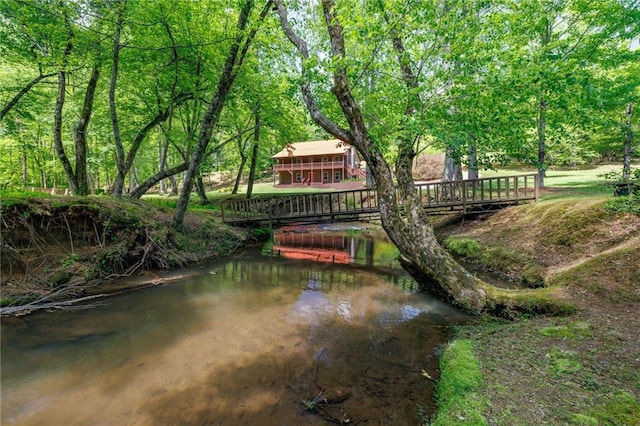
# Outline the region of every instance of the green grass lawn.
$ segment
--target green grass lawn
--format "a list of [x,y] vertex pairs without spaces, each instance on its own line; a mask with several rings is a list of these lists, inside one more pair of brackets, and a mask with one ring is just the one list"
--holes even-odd
[[[612,188],[606,185],[605,181],[600,175],[608,172],[621,170],[621,165],[614,165],[609,164],[594,166],[589,168],[575,169],[549,169],[546,174],[545,181],[545,187],[551,191],[541,193],[541,200],[561,198],[567,198],[567,193],[560,191],[557,192],[552,190],[566,189],[571,192],[570,198],[595,197],[607,196],[612,195]],[[481,177],[506,176],[527,173],[535,173],[536,169],[510,168],[502,168],[496,171],[487,170],[480,173]]]

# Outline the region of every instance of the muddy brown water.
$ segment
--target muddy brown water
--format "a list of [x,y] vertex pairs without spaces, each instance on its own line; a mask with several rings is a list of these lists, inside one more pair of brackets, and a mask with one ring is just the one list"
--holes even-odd
[[[470,320],[466,315],[416,290],[415,282],[395,263],[396,248],[384,239],[367,236],[353,230],[314,227],[302,236],[301,228],[285,229],[275,235],[275,241],[187,271],[191,277],[166,285],[112,297],[103,305],[77,312],[38,313],[19,318],[3,319],[1,326],[1,425],[162,425],[191,424],[240,425],[318,425],[336,422],[400,425],[419,424],[419,411],[433,412],[433,396],[440,346],[446,341],[452,326]],[[313,405],[325,398],[333,404]]]

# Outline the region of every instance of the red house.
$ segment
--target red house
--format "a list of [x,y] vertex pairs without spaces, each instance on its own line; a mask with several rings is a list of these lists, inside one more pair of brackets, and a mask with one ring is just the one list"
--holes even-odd
[[283,150],[273,156],[275,163],[273,167],[275,184],[284,185],[316,185],[335,184],[351,179],[362,178],[366,177],[366,168],[361,166],[360,161],[355,148],[338,139],[301,142],[287,144]]

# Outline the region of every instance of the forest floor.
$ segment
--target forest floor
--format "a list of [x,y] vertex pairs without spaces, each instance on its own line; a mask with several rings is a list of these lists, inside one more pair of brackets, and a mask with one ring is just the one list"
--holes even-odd
[[[453,342],[470,342],[471,354],[482,375],[481,385],[457,390],[469,394],[472,404],[458,403],[449,421],[442,417],[433,424],[539,425],[544,424],[611,425],[640,425],[640,216],[608,210],[606,197],[571,198],[556,194],[546,201],[510,208],[475,219],[434,224],[443,244],[476,270],[483,270],[519,286],[541,287],[575,307],[575,313],[564,316],[529,316],[517,313],[509,320],[486,318],[458,330]],[[249,232],[222,225],[217,212],[204,210],[188,214],[184,232],[176,232],[169,227],[173,210],[138,201],[114,200],[107,197],[2,197],[0,224],[2,234],[0,287],[3,315],[18,304],[27,307],[12,314],[25,313],[40,306],[63,307],[64,300],[89,298],[162,283],[155,271],[183,266],[204,258],[227,255],[254,238]],[[440,395],[439,406],[445,403]]]
[[[471,354],[483,377],[473,389],[458,389],[457,393],[467,393],[468,399],[433,424],[548,425],[640,425],[640,250],[640,216],[610,211],[605,197],[566,199],[554,195],[552,200],[506,209],[492,215],[437,227],[444,244],[457,251],[467,262],[519,285],[526,282],[554,290],[563,300],[576,307],[575,313],[567,316],[520,316],[508,321],[485,317],[479,324],[460,327],[452,344],[470,342]],[[447,401],[439,400],[438,405],[446,405]]]

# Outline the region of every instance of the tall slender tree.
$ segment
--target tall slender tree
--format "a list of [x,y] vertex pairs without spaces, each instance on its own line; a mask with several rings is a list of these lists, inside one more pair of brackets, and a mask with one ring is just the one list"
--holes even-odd
[[239,13],[236,34],[227,56],[226,61],[221,73],[216,90],[210,102],[200,127],[200,132],[197,143],[189,163],[172,223],[173,227],[178,229],[182,227],[190,196],[196,176],[203,158],[207,152],[210,142],[213,130],[219,119],[227,98],[260,25],[267,15],[271,7],[271,1],[267,0],[253,26],[250,26],[250,18],[254,5],[254,0],[246,0]]

